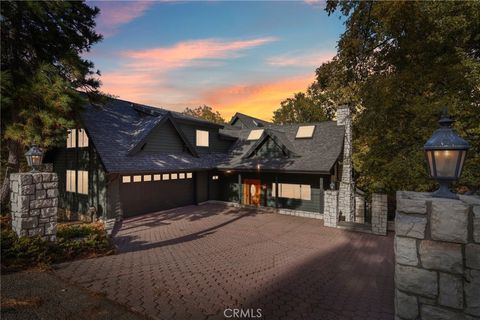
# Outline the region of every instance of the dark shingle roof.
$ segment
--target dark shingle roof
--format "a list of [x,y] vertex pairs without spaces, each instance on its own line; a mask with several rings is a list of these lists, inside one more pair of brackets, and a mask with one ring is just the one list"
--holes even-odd
[[303,172],[329,172],[341,153],[343,148],[344,126],[339,126],[334,122],[323,122],[311,124],[316,126],[312,139],[294,139],[300,125],[275,125],[265,121],[265,132],[260,139],[271,138],[278,144],[288,150],[292,155],[288,158],[264,158],[246,157],[247,154],[252,154],[252,147],[262,145],[257,141],[247,141],[248,136],[252,129],[241,129],[237,127],[227,126],[220,130],[220,136],[232,138],[232,146],[228,153],[202,154],[197,157],[187,152],[176,154],[158,154],[139,152],[129,154],[130,150],[147,136],[153,128],[160,124],[165,117],[171,117],[176,121],[183,121],[200,123],[222,128],[220,125],[175,112],[142,105],[136,105],[124,100],[112,99],[103,106],[87,105],[83,117],[86,129],[91,141],[99,154],[107,172],[129,173],[138,172],[162,172],[176,170],[198,170],[218,168],[223,169],[237,169],[254,170],[259,164],[263,170],[281,170]]
[[237,112],[232,118],[229,124],[232,125],[234,121],[234,120],[238,118],[245,126],[247,128],[251,128],[264,127],[272,124],[272,123],[253,117]]
[[[247,138],[252,129],[243,129],[239,130],[225,129],[221,132],[225,134],[235,136],[239,138],[233,147],[227,159],[217,166],[220,169],[247,169],[251,170],[256,169],[258,165],[264,170],[271,170],[305,172],[329,172],[332,167],[342,152],[344,133],[345,128],[332,121],[313,123],[308,125],[315,125],[316,127],[312,138],[295,139],[299,124],[283,125],[271,125],[266,129],[272,134],[276,135],[283,144],[290,143],[296,156],[285,158],[277,158],[273,159],[252,157],[245,160],[244,155],[250,152],[252,146],[259,145],[258,141],[248,141]],[[267,135],[263,135],[261,139],[265,139]]]
[[[87,105],[83,117],[86,129],[105,167],[108,172],[150,172],[159,171],[207,169],[213,168],[225,154],[210,154],[199,157],[195,157],[189,153],[173,154],[153,154],[139,153],[132,156],[128,155],[130,149],[142,139],[161,121],[168,111],[145,106],[141,108],[149,108],[151,112],[143,112],[130,102],[116,99],[112,99],[103,106]],[[175,112],[171,112],[174,118],[203,123],[211,123]]]

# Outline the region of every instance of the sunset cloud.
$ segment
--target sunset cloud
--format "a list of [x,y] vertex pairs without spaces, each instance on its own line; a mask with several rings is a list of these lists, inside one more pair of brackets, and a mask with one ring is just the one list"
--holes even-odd
[[315,67],[319,67],[321,64],[330,60],[335,56],[335,52],[315,52],[304,54],[306,53],[293,54],[293,53],[277,56],[272,57],[267,59],[267,63],[274,66],[279,66],[283,67],[288,66],[298,66]]
[[120,27],[143,15],[154,3],[153,1],[90,1],[87,3],[100,9],[100,13],[96,20],[97,24],[97,31],[105,37],[109,37],[116,33]]
[[187,41],[178,43],[173,46],[133,51],[126,51],[123,55],[133,61],[129,65],[136,68],[147,68],[168,69],[185,67],[194,61],[206,59],[224,59],[237,57],[242,50],[260,46],[276,40],[274,37],[267,37],[248,40],[227,41],[215,39],[207,39]]
[[120,54],[119,61],[119,67],[114,71],[104,71],[101,78],[102,84],[102,90],[125,99],[144,103],[169,104],[173,102],[177,105],[179,101],[191,101],[199,96],[194,97],[195,92],[188,90],[181,84],[173,82],[169,74],[178,69],[199,65],[213,67],[216,62],[239,57],[244,50],[260,46],[276,40],[271,37],[266,37],[244,40],[235,40],[231,41],[215,39],[205,39],[180,42],[172,46],[147,49],[126,51]]
[[311,74],[292,77],[277,81],[261,83],[229,86],[214,89],[204,94],[202,101],[218,110],[228,120],[237,111],[267,120],[271,120],[274,111],[280,106],[280,102],[285,99],[293,96],[295,92],[305,91],[310,84],[314,81],[313,71]]

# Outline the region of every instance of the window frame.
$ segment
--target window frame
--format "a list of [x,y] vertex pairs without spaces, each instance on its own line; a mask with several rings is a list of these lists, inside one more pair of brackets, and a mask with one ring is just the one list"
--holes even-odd
[[[315,125],[304,125],[298,127],[297,132],[295,138],[298,139],[311,139],[315,133],[316,127]],[[302,129],[309,130],[305,132],[300,132],[301,130]],[[299,134],[302,133],[302,134],[300,137]],[[310,131],[311,128],[311,133]]]
[[85,170],[78,170],[77,173],[77,192],[78,194],[87,195],[89,194],[89,172]]

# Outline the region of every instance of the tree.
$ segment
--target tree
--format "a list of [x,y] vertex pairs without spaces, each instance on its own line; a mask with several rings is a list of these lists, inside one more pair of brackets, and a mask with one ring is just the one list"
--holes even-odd
[[187,107],[182,113],[188,115],[192,116],[216,123],[223,124],[227,123],[226,122],[219,112],[214,110],[210,107],[206,105],[202,105],[204,106],[199,106],[195,108],[191,108]]
[[354,166],[360,176],[357,182],[361,188],[371,191],[381,189],[391,192],[404,189],[422,191],[432,190],[436,185],[428,178],[422,146],[438,126],[437,121],[444,106],[448,106],[450,113],[456,120],[455,129],[471,143],[462,178],[456,187],[474,191],[480,188],[480,2],[412,2],[340,1],[327,1],[326,11],[330,14],[339,10],[346,18],[346,29],[339,40],[337,54],[332,61],[325,63],[316,70],[316,82],[310,86],[311,97],[332,105],[350,104],[354,112]]
[[8,183],[9,173],[18,171],[23,152],[26,146],[35,143],[45,148],[56,145],[64,139],[66,129],[75,126],[78,121],[78,114],[85,101],[79,90],[84,91],[88,97],[94,97],[98,92],[99,82],[95,77],[100,71],[94,71],[93,63],[81,57],[82,53],[90,50],[91,46],[103,38],[95,32],[95,18],[99,11],[96,7],[92,8],[83,2],[31,1],[20,2],[12,1],[3,1],[1,7],[1,109],[2,132],[1,136],[2,146],[2,164],[7,167],[2,188],[2,206],[8,199]]
[[313,93],[316,88],[310,87],[307,93],[300,92],[295,94],[293,98],[288,98],[282,101],[279,109],[275,110],[273,116],[273,122],[278,124],[297,123],[301,123],[318,122],[332,119],[334,113],[332,109],[326,107],[322,100],[314,98]]

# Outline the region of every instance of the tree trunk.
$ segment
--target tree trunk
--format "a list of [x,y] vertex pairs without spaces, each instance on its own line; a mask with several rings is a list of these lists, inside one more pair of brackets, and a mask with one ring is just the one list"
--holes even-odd
[[9,177],[11,173],[18,172],[20,167],[19,155],[20,155],[21,146],[18,142],[8,141],[8,159],[5,171],[5,175],[1,190],[1,208],[5,208],[8,203],[10,199],[10,181]]

